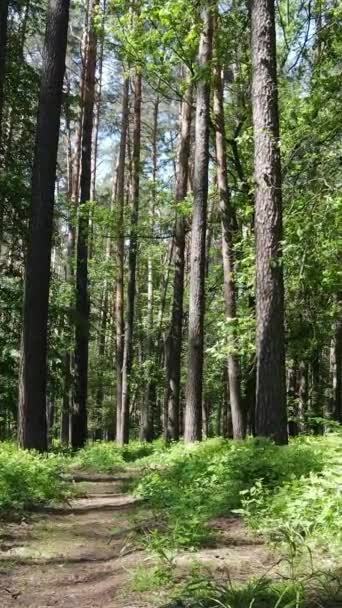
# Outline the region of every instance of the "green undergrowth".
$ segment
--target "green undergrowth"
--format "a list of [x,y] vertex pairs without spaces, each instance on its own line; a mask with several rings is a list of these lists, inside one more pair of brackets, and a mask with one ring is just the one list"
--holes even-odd
[[318,553],[327,563],[342,560],[342,434],[316,441],[321,451],[322,465],[319,470],[313,469],[306,474],[299,477],[292,475],[275,488],[269,487],[263,478],[256,481],[253,486],[241,493],[241,506],[239,512],[252,530],[262,534],[276,544],[285,546],[293,561],[306,554],[311,561],[313,556]]
[[[242,517],[251,533],[262,534],[266,541],[274,545],[275,562],[279,563],[282,580],[264,577],[239,583],[229,580],[229,574],[219,582],[209,575],[199,571],[181,581],[165,582],[175,599],[168,606],[176,608],[296,608],[342,608],[342,572],[340,567],[342,555],[342,434],[338,432],[322,437],[301,437],[291,441],[289,446],[276,446],[269,441],[257,439],[238,442],[215,439],[189,446],[179,443],[161,454],[151,454],[139,461],[144,473],[136,486],[135,492],[149,501],[158,525],[143,536],[142,544],[157,557],[168,573],[172,561],[179,550],[195,550],[201,546],[218,542],[213,519],[219,516]],[[149,579],[149,586],[160,581],[161,565]]]
[[[259,531],[267,519],[267,527],[274,528],[289,516],[295,525],[295,511],[299,521],[303,519],[304,510],[307,528],[317,529],[318,521],[326,533],[327,529],[334,535],[339,522],[334,520],[333,510],[340,512],[340,495],[333,491],[331,477],[340,475],[338,461],[341,435],[325,438],[300,438],[292,441],[289,446],[277,446],[265,440],[256,439],[237,442],[215,439],[189,446],[179,444],[160,455],[152,455],[144,459],[145,473],[136,488],[136,493],[149,501],[159,520],[165,522],[166,532],[156,532],[147,539],[153,545],[167,545],[171,549],[182,547],[196,547],[211,540],[212,528],[207,524],[211,519],[222,515],[226,516],[241,514],[253,528]],[[312,501],[315,483],[318,487],[316,498]],[[329,510],[321,506],[329,498]],[[291,505],[296,498],[295,508]]]
[[266,577],[262,577],[242,583],[238,583],[228,580],[220,582],[214,581],[211,576],[197,573],[184,580],[174,595],[174,600],[165,606],[165,608],[308,608],[338,608],[342,606],[342,586],[341,579],[338,575],[328,574],[320,574],[312,576],[310,580],[299,579],[276,581]]
[[161,440],[157,440],[151,443],[145,443],[137,441],[132,441],[127,445],[120,447],[113,442],[103,442],[99,441],[87,444],[85,447],[78,451],[76,455],[71,460],[70,464],[73,468],[77,468],[109,473],[130,464],[133,464],[142,461],[148,457],[153,456],[155,457],[168,449],[167,445]]
[[40,455],[32,451],[25,451],[18,448],[13,443],[0,443],[0,516],[6,516],[20,513],[35,506],[42,505],[55,501],[65,500],[70,494],[70,487],[65,482],[62,477],[65,461],[63,457],[54,454],[46,455]]

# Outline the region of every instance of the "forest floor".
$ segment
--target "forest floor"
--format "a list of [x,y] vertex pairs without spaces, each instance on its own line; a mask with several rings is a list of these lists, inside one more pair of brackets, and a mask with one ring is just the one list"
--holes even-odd
[[[133,497],[129,492],[129,480],[138,473],[128,469],[115,475],[98,475],[83,473],[75,478],[79,493],[70,503],[40,510],[18,522],[0,522],[0,608],[44,608],[55,606],[62,608],[146,608],[165,605],[169,602],[170,588],[156,585],[148,590],[141,591],[136,581],[156,565],[155,559],[143,549],[138,540],[137,531],[156,527],[156,522],[146,503]],[[278,559],[266,546],[260,538],[252,537],[238,518],[218,518],[210,523],[218,532],[216,544],[199,550],[179,552],[172,563],[172,582],[180,581],[195,568],[203,568],[212,575],[226,573],[231,579],[240,581],[276,572]]]

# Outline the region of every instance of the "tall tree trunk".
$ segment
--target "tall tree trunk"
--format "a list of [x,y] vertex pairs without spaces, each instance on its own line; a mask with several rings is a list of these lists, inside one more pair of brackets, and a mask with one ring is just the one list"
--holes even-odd
[[46,390],[47,382],[47,331],[52,231],[57,155],[65,62],[69,13],[69,2],[65,0],[50,0],[48,5],[41,86],[37,125],[34,161],[32,179],[32,197],[28,247],[26,263],[22,351],[19,397],[19,442],[25,448],[33,448],[44,452],[47,448]]
[[310,402],[310,414],[312,418],[312,426],[315,434],[321,434],[324,430],[320,421],[314,420],[318,418],[322,419],[324,415],[323,406],[323,391],[322,382],[323,378],[322,369],[322,353],[319,346],[317,346],[312,353],[311,362],[311,373],[310,375],[311,379]]
[[[164,432],[166,437],[172,440],[179,440],[179,410],[182,342],[184,284],[186,222],[183,214],[177,210],[173,247],[174,277],[173,283],[172,310],[170,328],[166,343],[166,383]],[[189,171],[190,143],[192,107],[192,86],[189,86],[181,105],[180,126],[180,140],[178,152],[176,175],[176,186],[175,199],[177,203],[181,203],[185,198],[187,194]]]
[[257,335],[256,345],[257,361],[256,412],[256,435],[271,437],[278,443],[287,443],[287,435],[284,328],[284,292],[281,248],[282,226],[281,164],[280,159],[276,61],[276,46],[274,0],[252,0],[251,9],[252,53],[252,105],[255,149],[254,156],[256,244],[256,313]]
[[194,194],[192,228],[189,313],[188,375],[187,380],[185,422],[184,437],[185,441],[190,442],[201,439],[202,429],[202,410],[203,354],[203,335],[205,300],[205,251],[207,212],[208,185],[209,143],[210,85],[208,77],[208,71],[212,53],[213,23],[212,6],[205,5],[201,12],[203,28],[200,38],[198,61],[198,66],[202,73],[197,85],[195,161],[194,172]]
[[[4,97],[4,91],[6,67],[7,41],[8,15],[8,8],[9,4],[8,0],[3,0],[0,4],[0,166],[2,166],[4,153],[2,139],[3,141],[3,119]],[[3,240],[4,226],[4,208],[3,203],[0,203],[0,258],[1,256],[1,248]]]
[[[97,82],[95,82],[95,108],[94,117],[92,159],[91,190],[90,198],[92,202],[96,201],[97,166],[98,158],[99,138],[101,114],[103,75],[104,53],[104,25],[106,14],[106,0],[104,0],[102,10],[101,36],[98,56],[98,71]],[[89,245],[89,260],[93,259],[94,239],[94,222],[93,218],[94,210],[92,207],[90,214],[89,225],[90,234]]]
[[120,446],[129,442],[129,415],[130,393],[130,376],[132,364],[133,334],[136,281],[137,248],[138,244],[137,234],[139,209],[140,163],[141,133],[141,97],[142,83],[141,74],[137,73],[134,78],[134,116],[133,139],[133,151],[132,164],[133,168],[132,183],[132,205],[130,242],[128,256],[128,274],[126,318],[124,344],[123,370],[122,377],[122,393],[121,416],[120,426],[117,433],[117,439]]
[[[154,350],[155,341],[154,336],[154,296],[153,281],[154,277],[153,258],[153,252],[149,251],[147,263],[148,267],[147,286],[147,334],[145,352],[145,359],[148,363],[148,376],[146,380],[146,388],[142,406],[140,424],[140,439],[143,441],[151,441],[153,437],[153,413],[155,397],[155,374],[156,358],[157,354]],[[149,211],[150,219],[150,228],[152,235],[154,228],[156,199],[157,177],[157,147],[158,127],[159,103],[159,97],[157,97],[154,104],[153,115],[152,144],[152,198]]]
[[287,373],[287,402],[290,414],[288,422],[288,428],[289,436],[297,436],[299,431],[298,422],[298,387],[297,380],[298,376],[297,369],[297,364],[295,360],[288,367],[286,371]]
[[298,427],[300,432],[305,432],[305,415],[307,410],[308,400],[308,367],[307,362],[301,361],[299,365],[298,374]]
[[95,86],[95,111],[93,135],[92,173],[91,182],[91,200],[96,201],[96,189],[97,167],[98,153],[99,135],[101,112],[103,78],[104,50],[104,31],[103,31],[106,14],[106,0],[104,0],[102,11],[102,30],[99,48],[98,71],[97,87]]
[[0,7],[0,158],[2,153],[2,124],[4,101],[4,92],[5,72],[6,60],[7,38],[8,16],[8,7],[9,3],[8,0],[2,0]]
[[223,372],[223,393],[222,404],[220,408],[222,412],[222,436],[225,438],[233,438],[233,430],[231,410],[229,400],[229,394],[228,387],[229,389],[228,370],[227,365],[225,365]]
[[231,336],[229,341],[228,368],[228,375],[230,402],[234,438],[240,439],[245,436],[246,424],[241,393],[240,376],[240,365],[238,352],[236,320],[236,287],[234,274],[235,270],[234,237],[236,230],[236,219],[231,204],[228,182],[226,144],[223,99],[223,89],[221,71],[220,67],[215,67],[214,106],[216,145],[217,179],[221,219],[222,241],[222,255],[224,275],[224,294],[226,318],[230,323]]
[[[334,400],[333,415],[335,420],[342,423],[342,315],[337,321],[335,333],[335,372],[333,385],[334,393]],[[341,316],[342,299],[341,298],[340,305],[340,314]]]
[[116,438],[118,442],[121,436],[122,410],[122,373],[124,349],[124,243],[124,218],[125,196],[125,164],[128,126],[129,104],[129,80],[126,76],[123,85],[122,110],[120,143],[117,178],[117,193],[116,197],[117,207],[117,236],[116,259],[117,266],[116,283],[116,301],[115,305],[116,329],[116,405],[117,409],[116,414]]
[[88,245],[89,223],[89,211],[86,206],[90,199],[91,191],[91,172],[92,140],[94,117],[95,80],[96,66],[96,52],[97,42],[94,21],[99,0],[89,0],[89,26],[86,55],[82,141],[81,173],[80,184],[80,202],[78,218],[77,258],[76,267],[76,321],[75,344],[75,393],[74,408],[72,418],[72,448],[80,448],[85,444],[87,437],[87,404],[88,370],[89,326],[89,317],[90,307],[88,289]]
[[[75,230],[73,224],[73,185],[74,169],[71,136],[70,94],[70,83],[66,76],[68,89],[65,99],[66,140],[67,156],[67,176],[68,190],[67,194],[69,215],[67,226],[67,234],[65,272],[65,280],[72,288],[74,284],[74,264],[75,242]],[[73,356],[68,348],[63,359],[64,368],[63,375],[63,395],[61,413],[60,440],[63,445],[68,445],[70,440],[70,420],[72,411],[73,391]],[[73,302],[72,297],[70,300],[70,309],[72,308]],[[68,320],[71,321],[69,314]]]
[[[102,438],[102,430],[101,426],[102,418],[102,410],[104,398],[104,371],[106,347],[106,337],[108,321],[108,315],[109,297],[107,280],[105,282],[103,292],[100,321],[100,332],[98,346],[98,357],[99,365],[97,377],[96,398],[95,396],[96,406],[96,411],[95,416],[96,420],[95,435],[95,439],[97,440]],[[109,256],[106,251],[106,260]]]

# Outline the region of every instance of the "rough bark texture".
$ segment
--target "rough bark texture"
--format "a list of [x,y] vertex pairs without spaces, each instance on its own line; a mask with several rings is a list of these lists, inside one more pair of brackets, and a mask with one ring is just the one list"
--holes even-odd
[[305,428],[305,415],[307,410],[308,400],[308,366],[307,362],[301,361],[299,365],[298,376],[299,376],[298,381],[298,426],[300,432],[304,432]]
[[[148,376],[146,380],[146,388],[144,398],[142,404],[140,424],[140,440],[145,441],[151,441],[153,438],[153,417],[155,406],[155,377],[156,357],[154,351],[155,340],[154,327],[154,274],[153,253],[149,251],[147,263],[147,333],[145,349],[145,359],[148,363]],[[157,161],[157,143],[158,133],[159,103],[159,97],[157,97],[154,104],[153,115],[152,150],[152,194],[149,211],[150,221],[150,228],[152,235],[154,230],[156,201],[157,173],[158,168]]]
[[197,85],[196,120],[196,132],[194,178],[193,184],[194,196],[192,226],[190,283],[189,318],[189,345],[184,440],[189,442],[201,439],[202,429],[202,387],[203,365],[203,332],[205,301],[205,251],[207,212],[208,183],[209,143],[209,123],[210,89],[208,74],[209,64],[212,54],[213,20],[211,8],[207,6],[202,11],[203,30],[201,34],[198,61],[199,67],[203,74]]
[[82,132],[82,149],[80,187],[80,203],[78,221],[77,255],[76,270],[76,321],[75,344],[75,395],[72,419],[72,446],[77,449],[85,444],[87,437],[87,399],[88,377],[89,317],[90,307],[88,289],[88,250],[89,212],[85,205],[90,201],[91,193],[91,171],[92,141],[94,117],[95,82],[96,64],[96,47],[97,43],[94,22],[94,16],[99,0],[90,0],[89,7],[89,28],[86,52],[83,123]]
[[[335,420],[341,423],[342,421],[342,318],[340,317],[336,323],[335,340],[335,372],[333,384],[334,394],[334,402],[333,415]],[[341,313],[342,303],[342,299],[341,297],[340,306],[340,315]]]
[[0,153],[1,155],[2,129],[2,123],[4,100],[4,92],[5,72],[6,58],[7,36],[8,11],[8,7],[9,3],[8,0],[3,0],[0,4]]
[[100,39],[98,65],[97,85],[95,89],[95,110],[93,134],[93,144],[92,165],[91,188],[91,200],[96,201],[96,188],[97,168],[98,154],[99,134],[101,113],[103,78],[104,56],[104,41],[105,39],[103,30],[106,16],[106,0],[104,0],[102,10],[102,20],[101,27],[102,31]]
[[[182,213],[177,213],[173,247],[173,254],[174,272],[172,308],[170,330],[167,343],[166,388],[165,402],[166,406],[165,434],[168,439],[179,440],[179,407],[182,338],[183,312],[185,254],[185,238],[186,232],[185,219]],[[192,87],[189,87],[182,102],[180,121],[180,139],[177,162],[176,185],[175,199],[177,203],[183,202],[187,194],[189,171],[190,144],[192,105]]]
[[234,233],[236,226],[235,215],[231,205],[230,194],[228,185],[227,162],[222,80],[220,67],[215,67],[214,104],[215,133],[216,145],[217,181],[221,219],[222,241],[222,255],[224,275],[224,294],[226,318],[230,323],[230,333],[229,354],[227,360],[230,403],[234,438],[240,439],[245,436],[246,428],[240,382],[240,367],[239,356],[237,352],[236,321],[236,288],[234,274],[235,266],[234,243]]
[[47,449],[46,389],[47,379],[47,330],[52,231],[56,167],[66,50],[69,13],[69,2],[65,0],[50,0],[48,5],[41,86],[37,125],[34,161],[32,179],[32,198],[27,257],[26,261],[22,350],[19,404],[19,442],[25,448],[32,448],[42,451]]
[[257,375],[256,400],[256,435],[271,437],[279,443],[287,443],[284,331],[284,293],[281,251],[282,225],[281,169],[280,158],[277,89],[274,0],[253,0],[251,5],[252,51],[252,99],[255,148],[254,157],[256,256]]
[[[67,79],[67,94],[65,98],[66,141],[67,145],[67,176],[68,190],[67,195],[70,217],[68,218],[67,247],[67,256],[65,264],[65,281],[72,287],[74,283],[74,269],[73,265],[75,249],[75,231],[72,220],[72,207],[74,203],[72,198],[73,194],[73,182],[74,168],[71,138],[71,120],[69,100],[70,90],[70,84]],[[63,445],[68,445],[70,440],[70,419],[72,410],[73,394],[73,355],[68,349],[63,356],[64,375],[63,398],[61,412],[61,417],[60,440]]]
[[123,85],[121,128],[119,156],[118,163],[116,204],[117,202],[117,237],[116,260],[117,265],[116,286],[116,301],[115,305],[116,325],[116,391],[117,399],[116,422],[116,435],[118,442],[121,432],[122,410],[122,372],[124,349],[124,217],[125,195],[125,165],[127,138],[129,103],[129,79],[125,78]]
[[132,361],[133,335],[136,279],[137,247],[137,234],[139,207],[140,163],[141,133],[141,96],[142,82],[141,75],[137,73],[134,79],[134,114],[132,166],[133,170],[132,179],[132,202],[131,229],[128,259],[128,269],[127,302],[124,347],[122,382],[122,406],[120,426],[117,430],[117,441],[121,445],[129,442],[129,412],[130,390],[130,377]]

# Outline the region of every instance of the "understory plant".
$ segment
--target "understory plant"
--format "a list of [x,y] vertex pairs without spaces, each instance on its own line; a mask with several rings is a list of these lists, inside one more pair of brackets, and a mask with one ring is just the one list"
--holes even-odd
[[55,500],[65,500],[71,493],[70,487],[63,479],[62,475],[65,464],[63,457],[53,454],[41,455],[33,451],[20,450],[14,443],[0,443],[0,515],[19,513],[34,506],[48,503]]

